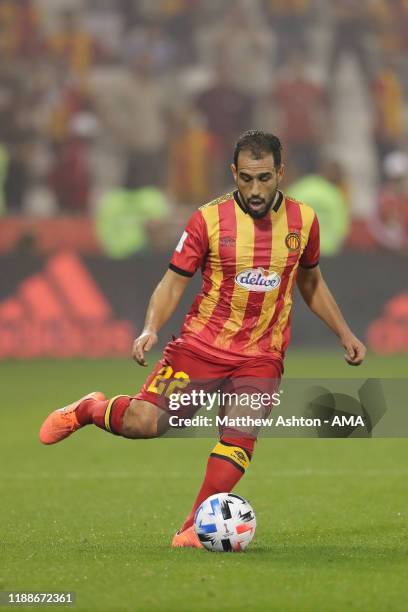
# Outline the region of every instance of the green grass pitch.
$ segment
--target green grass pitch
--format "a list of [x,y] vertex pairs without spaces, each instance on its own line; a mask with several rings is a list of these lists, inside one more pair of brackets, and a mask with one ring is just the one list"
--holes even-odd
[[[251,501],[257,514],[258,530],[252,546],[243,554],[215,554],[194,550],[172,550],[168,543],[190,507],[200,483],[206,459],[215,441],[209,439],[121,440],[89,426],[56,447],[42,447],[36,438],[39,425],[50,409],[61,406],[88,391],[100,388],[108,394],[136,391],[147,372],[128,361],[74,361],[4,362],[0,364],[1,411],[0,538],[0,590],[76,591],[76,611],[182,611],[227,610],[376,611],[407,610],[406,580],[408,568],[407,439],[342,440],[296,439],[261,439],[251,466],[236,490]],[[287,361],[286,376],[406,377],[406,358],[369,358],[362,368],[351,368],[342,362],[342,354],[313,354],[291,351]]]

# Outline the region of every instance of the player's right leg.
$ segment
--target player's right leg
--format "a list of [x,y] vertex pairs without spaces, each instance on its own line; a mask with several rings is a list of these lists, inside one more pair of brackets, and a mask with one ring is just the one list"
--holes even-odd
[[[168,404],[166,397],[166,386],[170,381],[170,375],[176,370],[177,375],[177,353],[171,356],[169,362],[165,357],[158,361],[137,396],[121,395],[108,399],[101,392],[93,392],[66,406],[50,413],[42,425],[39,434],[40,441],[47,445],[59,442],[86,425],[92,424],[111,433],[132,439],[153,438],[163,435],[169,426]],[[175,380],[173,384],[183,384],[181,380]]]
[[138,439],[143,438],[154,438],[163,434],[168,429],[168,415],[156,405],[127,395],[120,395],[107,400],[102,392],[92,392],[66,407],[52,411],[42,424],[39,435],[40,441],[47,445],[59,442],[86,425],[92,424],[111,433],[128,438]]

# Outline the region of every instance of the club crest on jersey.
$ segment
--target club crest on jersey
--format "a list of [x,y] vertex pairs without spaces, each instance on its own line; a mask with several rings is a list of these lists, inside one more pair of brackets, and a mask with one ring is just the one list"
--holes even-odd
[[274,290],[280,285],[281,277],[276,272],[272,271],[272,272],[259,267],[256,269],[247,269],[238,273],[235,278],[235,281],[240,287],[249,291],[262,292],[268,292]]
[[287,247],[290,251],[296,251],[300,249],[301,242],[299,234],[295,232],[291,232],[289,233],[288,233],[285,239],[285,243]]

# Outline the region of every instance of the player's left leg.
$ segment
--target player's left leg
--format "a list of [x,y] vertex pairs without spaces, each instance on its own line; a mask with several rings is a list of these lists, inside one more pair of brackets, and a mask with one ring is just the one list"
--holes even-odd
[[180,530],[174,535],[172,543],[172,547],[202,547],[197,545],[198,537],[193,538],[194,529],[193,524],[196,511],[203,501],[213,494],[232,491],[245,473],[250,463],[256,439],[237,433],[231,436],[222,434],[219,441],[215,446],[208,459],[204,480],[191,510]]
[[[257,435],[244,426],[242,429],[223,428],[220,439],[212,451],[208,460],[204,480],[190,512],[178,533],[174,536],[172,545],[176,547],[180,546],[187,547],[196,545],[189,542],[196,511],[203,501],[213,494],[223,492],[231,492],[245,473],[250,464]],[[245,388],[248,381],[255,381],[252,387],[260,387],[264,392],[267,388],[272,392],[277,388],[282,374],[282,363],[276,360],[253,360],[238,368],[233,372],[231,381],[244,381]],[[234,407],[231,411],[226,410],[229,416],[234,416]]]

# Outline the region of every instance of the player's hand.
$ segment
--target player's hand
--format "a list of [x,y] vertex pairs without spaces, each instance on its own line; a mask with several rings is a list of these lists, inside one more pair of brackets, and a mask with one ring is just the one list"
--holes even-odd
[[132,349],[132,356],[135,361],[140,365],[147,367],[147,363],[144,357],[144,353],[150,350],[158,341],[158,337],[156,333],[151,331],[143,331],[141,335],[137,338],[134,341]]
[[361,364],[365,358],[366,352],[366,348],[364,344],[355,336],[351,332],[341,338],[341,342],[346,351],[344,357],[348,364],[353,366],[357,366]]

